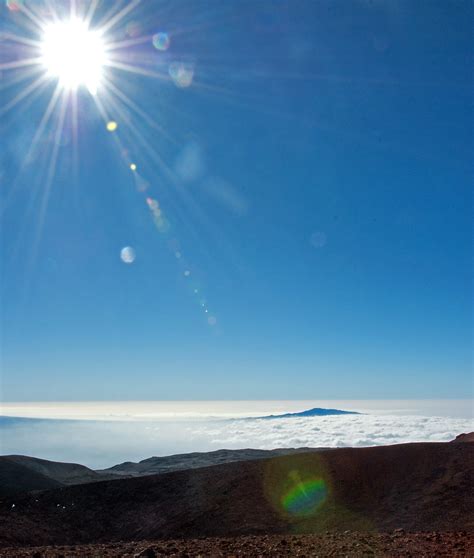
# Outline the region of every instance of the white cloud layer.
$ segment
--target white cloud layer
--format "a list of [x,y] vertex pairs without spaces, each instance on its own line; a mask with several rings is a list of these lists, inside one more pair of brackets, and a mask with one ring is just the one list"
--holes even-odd
[[441,417],[373,415],[347,415],[336,416],[267,420],[228,421],[211,425],[204,425],[192,430],[194,435],[207,437],[215,448],[228,447],[256,447],[264,449],[283,447],[355,447],[392,444],[421,441],[427,442],[452,440],[458,433],[474,430],[473,420]]
[[47,459],[82,463],[93,468],[105,468],[124,461],[138,461],[147,457],[199,451],[209,451],[224,448],[232,449],[251,448],[271,449],[281,447],[355,447],[414,442],[450,441],[458,434],[474,430],[473,419],[410,415],[365,414],[355,415],[264,420],[179,420],[127,421],[0,419],[1,454],[25,454]]

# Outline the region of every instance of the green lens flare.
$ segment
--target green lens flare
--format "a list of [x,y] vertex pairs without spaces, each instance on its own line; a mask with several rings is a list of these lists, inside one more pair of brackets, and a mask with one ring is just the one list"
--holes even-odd
[[285,511],[293,515],[302,516],[310,515],[316,511],[325,501],[327,494],[326,484],[323,479],[318,478],[299,482],[288,491],[282,498],[282,505]]

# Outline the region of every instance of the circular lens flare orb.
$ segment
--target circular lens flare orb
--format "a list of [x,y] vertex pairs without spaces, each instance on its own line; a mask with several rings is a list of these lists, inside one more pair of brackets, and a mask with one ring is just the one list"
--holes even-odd
[[60,21],[52,23],[45,28],[41,46],[41,60],[49,76],[57,78],[62,88],[69,90],[75,90],[84,85],[92,95],[96,94],[102,80],[104,66],[106,62],[105,45],[99,33],[89,29],[87,23],[78,19],[72,19],[67,21]]
[[122,249],[120,253],[120,257],[123,262],[127,264],[132,264],[134,261],[136,256],[135,251],[132,247],[128,246],[123,248]]
[[154,35],[153,34],[152,41],[153,45],[156,49],[161,51],[165,51],[169,48],[170,44],[170,39],[168,34],[164,32],[160,32]]
[[327,488],[325,482],[321,477],[298,482],[283,496],[281,501],[283,509],[288,513],[295,516],[307,516],[312,514],[325,502],[327,495]]
[[169,65],[169,74],[171,78],[176,85],[181,88],[185,88],[190,86],[193,80],[194,72],[194,68],[189,64],[174,62]]

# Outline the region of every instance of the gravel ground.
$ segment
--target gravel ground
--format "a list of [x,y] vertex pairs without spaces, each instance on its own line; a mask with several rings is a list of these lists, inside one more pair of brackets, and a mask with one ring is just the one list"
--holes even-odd
[[244,536],[232,538],[217,538],[183,539],[69,546],[56,546],[21,548],[0,548],[0,557],[14,558],[125,557],[136,558],[140,557],[211,558],[264,557],[324,557],[328,556],[347,557],[372,556],[389,557],[457,557],[474,556],[474,535],[463,532],[437,532],[407,533],[400,529],[393,532],[377,534],[356,532],[330,533],[323,535],[294,535]]

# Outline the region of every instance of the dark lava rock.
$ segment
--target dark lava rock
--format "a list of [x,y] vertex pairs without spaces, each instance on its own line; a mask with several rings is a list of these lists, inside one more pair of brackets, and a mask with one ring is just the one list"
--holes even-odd
[[155,551],[152,547],[149,547],[143,550],[139,553],[134,556],[137,558],[156,558],[157,555]]

